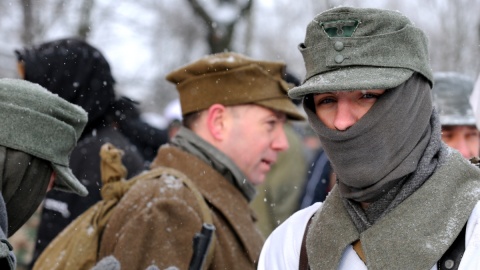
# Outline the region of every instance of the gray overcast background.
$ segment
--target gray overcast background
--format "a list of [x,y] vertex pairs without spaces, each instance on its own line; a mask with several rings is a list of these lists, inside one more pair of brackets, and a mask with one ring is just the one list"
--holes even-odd
[[386,8],[403,12],[418,26],[426,31],[429,37],[433,71],[454,71],[461,72],[475,79],[479,73],[480,15],[480,0],[422,0],[345,1],[307,0],[252,0],[249,14],[240,14],[239,7],[246,5],[247,0],[96,0],[71,1],[51,0],[0,0],[0,77],[15,77],[15,60],[13,56],[13,49],[54,39],[75,36],[82,30],[89,42],[103,52],[110,63],[117,82],[117,92],[139,101],[143,111],[161,113],[166,103],[176,97],[175,87],[164,80],[168,72],[211,52],[207,40],[208,27],[194,10],[192,2],[200,6],[215,21],[213,25],[219,34],[228,31],[227,24],[234,24],[231,46],[232,50],[260,59],[285,61],[291,73],[302,79],[304,75],[303,60],[296,47],[304,38],[306,26],[316,14],[326,9],[340,5]]

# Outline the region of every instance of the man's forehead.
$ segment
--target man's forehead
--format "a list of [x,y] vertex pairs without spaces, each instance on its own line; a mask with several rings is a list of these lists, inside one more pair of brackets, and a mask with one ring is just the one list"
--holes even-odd
[[257,106],[265,109],[268,110],[272,117],[273,116],[274,116],[279,120],[283,122],[285,122],[287,120],[287,116],[286,113],[279,111],[275,109],[269,108],[264,106],[256,105]]
[[477,130],[477,127],[474,125],[442,125],[442,130],[449,130],[462,129],[466,129]]
[[287,120],[287,118],[286,113],[278,111],[274,111],[278,119],[282,121],[282,122],[286,122]]
[[249,103],[250,104],[245,104],[230,106],[226,107],[237,111],[237,113],[241,112],[242,109],[244,112],[248,110],[255,109],[259,109],[265,111],[268,115],[269,116],[274,116],[279,119],[282,120],[286,120],[287,118],[286,113],[279,111],[275,109],[260,105],[259,104]]

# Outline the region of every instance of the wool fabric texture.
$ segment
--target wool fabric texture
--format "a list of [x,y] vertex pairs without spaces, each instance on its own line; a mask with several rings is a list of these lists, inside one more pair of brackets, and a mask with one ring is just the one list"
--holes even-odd
[[430,117],[433,109],[429,82],[421,75],[416,72],[411,78],[396,88],[386,90],[366,114],[347,130],[341,131],[330,129],[321,122],[312,109],[309,102],[304,102],[304,108],[308,116],[310,124],[318,135],[336,173],[341,194],[346,198],[361,202],[371,202],[378,199],[397,183],[399,179],[415,171],[429,141],[432,132],[430,124]]
[[2,188],[2,195],[6,204],[8,219],[8,231],[4,232],[9,236],[13,235],[31,216],[36,210],[44,198],[47,191],[47,187],[49,183],[52,170],[49,162],[31,155],[24,152],[0,146],[0,184]]
[[332,91],[340,91],[374,89],[387,89],[396,87],[406,80],[415,72],[422,74],[432,85],[432,72],[429,64],[428,41],[426,36],[420,29],[415,27],[408,18],[396,11],[365,8],[340,7],[325,11],[316,16],[308,26],[304,43],[299,45],[299,49],[303,56],[307,73],[303,84],[290,90],[288,95],[293,98],[299,98],[310,93],[316,93]]
[[176,85],[179,93],[182,112],[183,116],[206,109],[216,103],[228,106],[247,104],[257,104],[286,114],[288,119],[297,120],[305,120],[287,95],[287,91],[290,87],[284,79],[285,73],[285,64],[281,62],[272,62],[255,60],[237,53],[228,52],[209,55],[176,70],[167,75],[166,79]]
[[256,190],[252,183],[247,180],[246,177],[234,163],[233,161],[220,151],[202,139],[193,132],[184,127],[180,127],[180,128],[176,135],[172,140],[172,144],[196,156],[213,168],[233,185],[240,190],[249,202],[256,196]]
[[422,186],[427,179],[432,175],[435,170],[445,162],[448,153],[447,146],[441,140],[441,128],[436,111],[434,109],[430,122],[432,129],[432,134],[429,142],[414,172],[402,178],[397,180],[397,184],[381,197],[377,200],[372,202],[365,210],[357,203],[348,199],[343,199],[344,205],[348,212],[353,222],[360,233],[372,226],[375,222],[385,216]]
[[456,151],[447,147],[445,162],[437,167],[435,171],[423,185],[388,214],[362,233],[358,232],[342,202],[343,198],[337,187],[333,189],[318,212],[314,215],[307,237],[307,251],[310,265],[312,269],[337,269],[346,248],[356,240],[360,239],[367,260],[366,267],[370,269],[431,269],[438,261],[455,239],[464,226],[480,198],[480,185],[478,169]]
[[120,262],[113,256],[107,256],[98,262],[91,270],[120,270],[121,268]]
[[66,101],[58,96],[51,93],[39,85],[22,80],[14,79],[0,79],[0,127],[0,145],[27,153],[50,162],[56,173],[55,188],[63,191],[74,192],[83,196],[88,194],[86,189],[72,173],[69,167],[69,157],[87,122],[87,114],[83,109]]

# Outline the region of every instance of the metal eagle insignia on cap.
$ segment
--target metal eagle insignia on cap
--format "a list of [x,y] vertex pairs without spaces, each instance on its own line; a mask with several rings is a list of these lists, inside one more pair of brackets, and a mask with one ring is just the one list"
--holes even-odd
[[323,29],[326,34],[330,37],[351,37],[357,28],[360,23],[360,21],[356,20],[336,20],[338,21],[320,22],[319,24]]

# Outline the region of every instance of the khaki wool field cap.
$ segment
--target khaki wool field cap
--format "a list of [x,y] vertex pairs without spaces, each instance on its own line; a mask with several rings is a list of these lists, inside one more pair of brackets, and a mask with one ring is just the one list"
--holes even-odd
[[304,43],[299,45],[299,49],[303,56],[306,69],[306,76],[303,84],[290,90],[288,95],[293,98],[300,98],[311,93],[321,93],[333,91],[366,90],[371,89],[388,89],[396,87],[409,79],[414,72],[418,72],[428,79],[432,87],[432,73],[429,62],[428,41],[423,31],[413,25],[409,19],[397,11],[366,8],[339,7],[325,11],[316,16],[308,25]]
[[256,104],[274,110],[285,113],[290,120],[304,120],[304,118],[293,103],[288,97],[287,92],[290,87],[282,78],[285,71],[285,64],[280,62],[272,62],[255,60],[237,53],[225,52],[206,56],[194,62],[180,68],[167,75],[166,79],[176,85],[179,95],[183,116],[209,108],[212,104],[221,104],[227,106],[246,104]]
[[14,149],[51,162],[52,167],[56,174],[56,178],[54,188],[64,191],[77,193],[82,196],[86,196],[88,191],[73,174],[69,166],[69,157],[87,122],[87,113],[80,107],[70,103],[56,95],[51,93],[40,85],[17,79],[0,79],[0,131],[0,145]]

